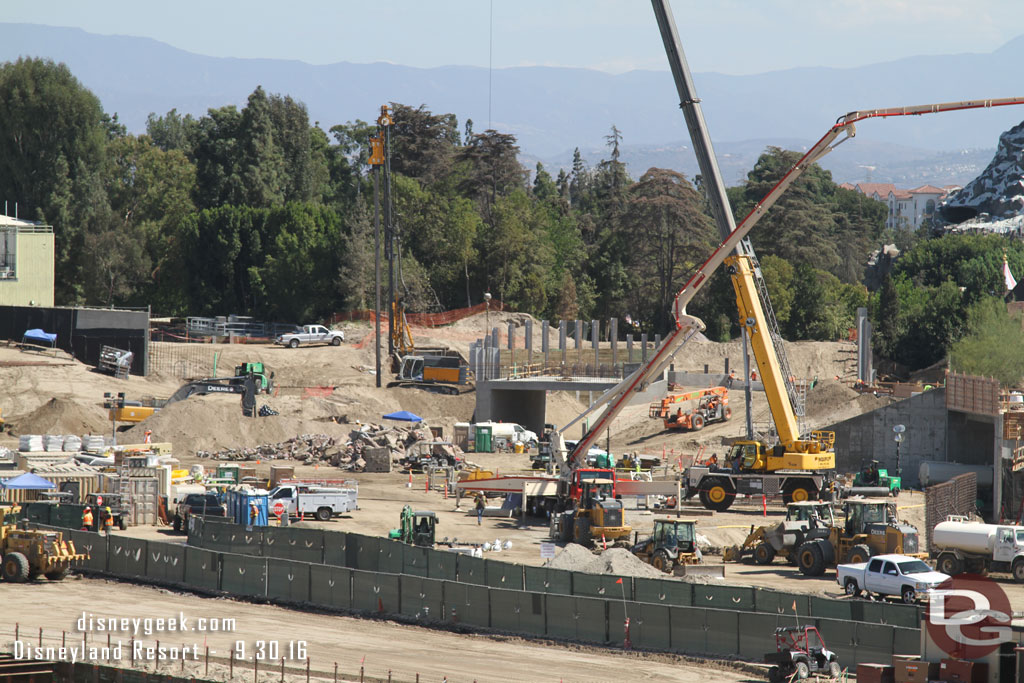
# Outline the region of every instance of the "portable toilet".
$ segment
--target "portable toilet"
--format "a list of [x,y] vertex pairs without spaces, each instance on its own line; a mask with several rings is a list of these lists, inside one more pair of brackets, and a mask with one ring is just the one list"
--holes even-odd
[[492,443],[492,425],[475,425],[475,452],[488,453],[493,452]]
[[[228,516],[235,523],[246,526],[267,526],[269,517],[269,491],[254,489],[233,489],[226,492],[226,501]],[[255,521],[251,517],[251,507],[255,503],[258,513]]]

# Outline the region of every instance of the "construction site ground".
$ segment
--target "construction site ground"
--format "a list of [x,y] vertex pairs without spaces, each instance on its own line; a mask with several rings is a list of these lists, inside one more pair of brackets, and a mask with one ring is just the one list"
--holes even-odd
[[[276,607],[206,600],[193,596],[168,598],[168,592],[90,579],[27,588],[0,584],[0,600],[36,627],[69,628],[72,613],[144,606],[155,615],[184,601],[195,609],[235,614],[250,640],[273,631],[281,640],[302,634],[332,662],[340,642],[348,653],[366,653],[369,660],[400,662],[407,681],[415,671],[456,680],[626,680],[669,677],[675,680],[699,680],[674,658],[653,658],[578,647],[560,647],[551,661],[551,647],[521,640],[449,633],[377,621],[321,615],[299,617]],[[186,351],[224,370],[244,361],[264,361],[275,373],[276,393],[258,399],[281,414],[267,418],[242,418],[238,396],[199,396],[168,406],[138,426],[118,433],[118,443],[140,443],[147,429],[155,442],[171,442],[180,465],[214,467],[218,462],[196,456],[197,451],[250,448],[307,434],[327,434],[343,441],[361,422],[380,424],[383,413],[409,409],[449,435],[455,422],[472,421],[476,394],[444,395],[413,388],[385,388],[391,377],[385,370],[381,389],[375,386],[372,328],[364,323],[344,326],[347,342],[341,346],[289,349],[266,344],[191,344]],[[7,390],[0,399],[0,409],[12,432],[1,437],[0,444],[17,449],[17,434],[109,434],[112,426],[101,404],[104,392],[124,392],[128,398],[170,396],[184,381],[170,372],[122,380],[101,374],[71,358],[0,348],[0,378]],[[330,522],[301,524],[382,536],[397,525],[403,504],[439,513],[438,536],[466,543],[509,542],[510,547],[487,558],[540,565],[540,543],[549,537],[546,521],[487,516],[479,526],[469,500],[445,499],[440,491],[424,491],[424,475],[390,474],[349,473],[327,465],[302,465],[285,459],[246,462],[266,476],[272,464],[296,464],[296,477],[351,478],[359,482],[359,510]],[[889,399],[850,390],[855,352],[852,342],[787,344],[792,371],[818,383],[808,396],[808,426],[819,427],[883,406]],[[744,430],[742,390],[730,392],[733,419],[693,433],[665,432],[660,421],[649,419],[646,404],[629,406],[612,426],[611,451],[664,455],[670,477],[679,465],[687,466],[702,447],[704,456],[725,451],[721,440],[740,436]],[[766,519],[759,500],[739,501],[729,512],[699,516],[698,530],[716,548],[741,542],[752,526],[778,520],[782,505],[772,502]],[[724,582],[834,595],[840,592],[832,576],[808,580],[780,560],[770,567],[731,564],[726,569]],[[419,345],[446,345],[464,352],[489,326],[506,329],[508,320],[523,320],[522,314],[495,313],[470,317],[446,328],[412,331]],[[739,343],[690,342],[676,358],[675,369],[689,372],[722,371],[726,357],[732,367],[743,367]],[[583,410],[589,395],[561,392],[548,395],[547,421],[563,426]],[[466,459],[501,475],[529,470],[527,454],[468,454]],[[903,515],[923,531],[923,494],[904,491],[899,500]],[[650,528],[654,514],[627,500],[627,522],[640,531]],[[123,533],[148,538],[185,541],[166,527],[134,527]],[[754,392],[753,422],[763,424],[771,420],[763,394]],[[719,670],[715,680],[748,680],[741,675]],[[178,353],[182,344],[156,343],[162,353]],[[536,676],[521,668],[536,665]],[[719,554],[707,560],[721,563]]]

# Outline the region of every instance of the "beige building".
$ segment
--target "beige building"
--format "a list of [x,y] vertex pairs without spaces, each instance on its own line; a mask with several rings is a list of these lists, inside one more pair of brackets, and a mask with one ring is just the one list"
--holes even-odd
[[54,307],[55,266],[55,244],[52,226],[0,215],[0,305]]

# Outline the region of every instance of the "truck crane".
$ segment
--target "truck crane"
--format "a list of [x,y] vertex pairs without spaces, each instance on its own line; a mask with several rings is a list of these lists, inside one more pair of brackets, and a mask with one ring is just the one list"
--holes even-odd
[[[665,370],[688,340],[706,328],[700,319],[685,312],[687,306],[723,264],[728,266],[737,298],[740,320],[749,335],[780,442],[771,449],[757,442],[738,442],[730,454],[731,469],[693,465],[685,471],[681,488],[686,499],[696,495],[709,510],[729,509],[738,493],[782,493],[785,504],[818,497],[829,485],[835,462],[832,433],[814,432],[803,438],[799,428],[783,368],[755,280],[756,262],[746,237],[761,218],[811,165],[856,135],[856,124],[869,119],[907,116],[1024,104],[1024,97],[976,100],[852,111],[842,115],[786,173],[736,226],[692,79],[667,1],[651,0],[709,199],[710,208],[723,240],[680,290],[672,306],[676,324],[646,363],[602,395],[593,404],[565,426],[547,431],[543,438],[558,468],[557,478],[508,476],[472,482],[472,489],[500,493],[519,493],[548,499],[547,510],[563,510],[572,505],[590,447],[607,430],[636,392],[642,391]],[[620,481],[612,473],[588,472],[589,476],[611,477],[616,495],[662,494],[664,482]],[[603,412],[569,453],[562,435],[574,425],[601,408]]]
[[711,210],[724,240],[677,294],[672,308],[677,323],[648,362],[607,392],[559,432],[563,432],[598,409],[606,408],[568,456],[557,432],[551,434],[552,448],[562,479],[570,481],[591,445],[611,424],[634,395],[659,376],[691,337],[705,328],[702,321],[686,312],[686,307],[721,265],[726,264],[732,277],[742,324],[749,334],[780,443],[770,450],[756,443],[737,444],[739,451],[732,453],[733,472],[718,472],[709,467],[690,467],[685,475],[686,498],[698,493],[704,506],[716,510],[728,509],[737,493],[783,493],[786,503],[817,497],[827,483],[835,461],[832,449],[834,435],[816,431],[804,439],[800,432],[783,373],[754,280],[752,252],[744,240],[759,220],[809,167],[856,134],[856,124],[864,120],[1024,104],[1024,98],[986,99],[893,108],[858,110],[842,115],[788,171],[737,226],[734,221],[691,76],[668,4],[665,0],[651,0],[655,12],[708,195]]

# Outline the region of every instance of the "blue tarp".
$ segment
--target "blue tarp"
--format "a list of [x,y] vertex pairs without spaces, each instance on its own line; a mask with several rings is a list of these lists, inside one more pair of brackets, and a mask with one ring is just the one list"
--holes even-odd
[[23,336],[23,341],[28,340],[45,343],[52,346],[55,342],[57,338],[57,333],[47,333],[41,329],[35,328],[26,331]]
[[30,473],[26,473],[6,480],[0,481],[0,487],[7,489],[52,489],[57,488],[55,484],[37,475]]
[[421,422],[424,420],[415,414],[405,410],[383,415],[383,418],[392,420],[412,422]]

